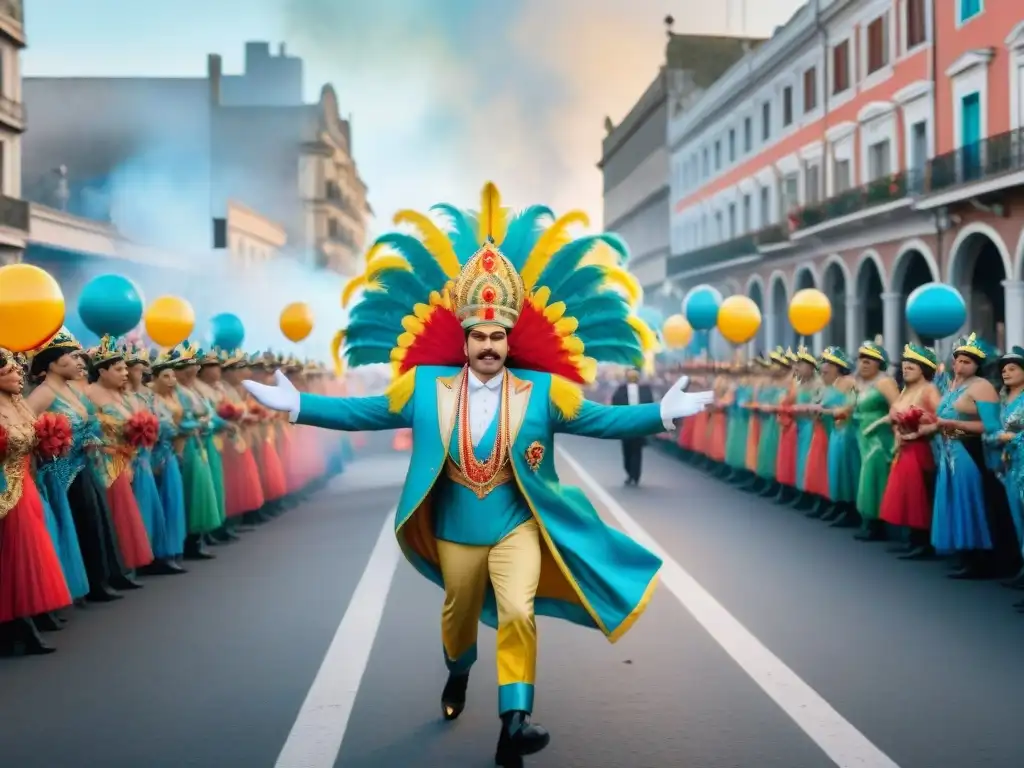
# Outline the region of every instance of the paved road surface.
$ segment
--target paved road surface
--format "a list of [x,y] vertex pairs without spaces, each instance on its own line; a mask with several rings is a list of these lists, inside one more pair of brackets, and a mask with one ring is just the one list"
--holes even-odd
[[[551,768],[822,768],[839,764],[869,768],[1012,768],[1024,764],[1024,618],[1008,610],[1014,596],[994,585],[948,582],[940,565],[898,562],[879,545],[853,542],[848,531],[833,530],[740,493],[650,450],[641,489],[622,488],[618,444],[568,439],[562,444],[587,477],[559,456],[561,477],[588,490],[610,523],[641,526],[669,557],[661,588],[635,629],[615,646],[582,629],[543,619],[536,719],[553,731],[552,745],[527,765]],[[389,768],[396,766],[490,766],[497,730],[492,631],[481,630],[481,659],[470,684],[470,707],[455,725],[440,724],[438,698],[444,679],[437,632],[441,593],[397,558],[391,536],[381,537],[405,471],[402,456],[376,452],[355,462],[331,489],[177,578],[149,579],[144,589],[115,604],[73,613],[71,627],[50,637],[60,650],[49,657],[0,661],[0,766],[15,768]],[[587,488],[599,477],[606,493]]]

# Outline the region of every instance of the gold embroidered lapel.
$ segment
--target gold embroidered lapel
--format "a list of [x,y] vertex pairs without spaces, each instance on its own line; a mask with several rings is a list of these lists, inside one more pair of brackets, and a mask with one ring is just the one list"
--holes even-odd
[[444,455],[447,456],[455,420],[458,395],[461,390],[462,382],[466,369],[454,376],[441,377],[437,378],[437,400],[438,422],[441,440],[444,448]]
[[509,448],[514,445],[526,414],[533,383],[514,376],[510,371],[506,371],[510,378],[509,397]]

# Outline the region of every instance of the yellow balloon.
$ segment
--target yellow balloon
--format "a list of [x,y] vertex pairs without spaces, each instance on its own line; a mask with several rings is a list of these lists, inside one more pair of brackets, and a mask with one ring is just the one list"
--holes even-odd
[[811,336],[821,331],[827,326],[831,319],[832,310],[830,301],[826,295],[817,289],[803,289],[794,294],[789,306],[789,317],[791,325],[799,336]]
[[161,296],[150,303],[144,312],[144,322],[146,333],[155,344],[161,347],[172,347],[187,339],[194,329],[195,321],[194,311],[190,303],[182,298],[174,296]]
[[678,349],[686,347],[691,341],[693,334],[693,328],[683,315],[676,314],[667,318],[663,326],[662,333],[665,344],[671,349]]
[[756,303],[748,297],[743,295],[732,295],[723,300],[718,310],[717,327],[722,336],[731,343],[739,345],[749,342],[757,333],[760,327],[762,319],[760,310]]
[[25,352],[35,349],[50,339],[63,326],[65,315],[65,302],[60,286],[52,276],[41,268],[26,263],[18,263],[0,267],[0,346],[12,352]]
[[292,342],[299,342],[308,337],[314,326],[314,316],[311,309],[306,303],[296,302],[285,307],[280,316],[279,325],[284,336]]

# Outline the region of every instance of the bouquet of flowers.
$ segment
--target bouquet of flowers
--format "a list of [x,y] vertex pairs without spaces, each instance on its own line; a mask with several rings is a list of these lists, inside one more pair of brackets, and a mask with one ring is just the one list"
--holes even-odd
[[241,420],[245,413],[244,407],[229,401],[223,399],[217,407],[217,414],[222,420],[233,422]]
[[270,410],[261,405],[253,404],[248,407],[248,410],[251,416],[258,420],[263,421],[267,420],[271,417],[272,413]]
[[127,442],[135,448],[151,448],[156,444],[159,432],[159,420],[155,415],[147,411],[136,411],[126,422],[124,432]]
[[67,455],[73,443],[73,436],[71,424],[67,416],[50,412],[45,412],[37,420],[35,424],[35,431],[37,439],[36,452],[39,457],[46,460],[53,460]]
[[935,417],[917,406],[912,407],[898,412],[894,416],[894,422],[901,432],[906,433],[913,433],[918,431],[923,424],[935,423]]

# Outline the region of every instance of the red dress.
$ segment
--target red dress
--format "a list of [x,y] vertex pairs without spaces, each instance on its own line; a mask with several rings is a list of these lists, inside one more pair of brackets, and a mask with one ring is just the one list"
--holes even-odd
[[276,430],[273,421],[274,417],[270,417],[262,423],[253,427],[251,440],[257,465],[259,470],[261,485],[265,502],[272,502],[283,498],[288,492],[286,475],[275,445]]
[[226,516],[231,518],[259,510],[264,505],[264,495],[259,473],[254,456],[243,436],[227,437],[222,452],[222,462],[224,479]]
[[26,407],[16,398],[16,406],[26,418],[26,423],[8,426],[4,431],[7,444],[5,454],[0,459],[6,486],[0,494],[0,623],[33,616],[69,606],[72,601],[59,559],[46,526],[43,503],[31,472],[30,455],[35,443],[34,419]]
[[131,470],[133,451],[126,444],[124,434],[126,415],[120,410],[115,414],[105,409],[99,409],[99,421],[103,429],[104,443],[102,454],[97,455],[98,469],[106,487],[106,496],[117,541],[125,567],[132,570],[151,564],[154,558],[142,517],[131,483]]
[[779,449],[776,466],[776,481],[784,485],[795,486],[796,482],[797,428],[792,412],[793,398],[788,392],[780,403],[776,414],[780,427]]
[[931,489],[936,469],[930,441],[925,438],[911,441],[899,441],[880,507],[880,518],[888,524],[930,531],[933,505]]
[[815,419],[804,475],[804,491],[825,498],[829,498],[829,467],[828,462],[829,436],[823,424],[819,419]]

